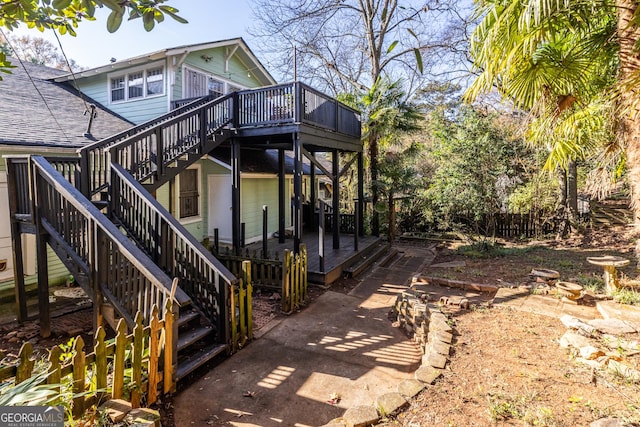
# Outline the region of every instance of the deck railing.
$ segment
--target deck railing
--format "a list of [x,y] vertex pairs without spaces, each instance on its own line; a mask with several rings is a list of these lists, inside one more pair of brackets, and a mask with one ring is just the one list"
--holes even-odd
[[86,146],[78,150],[81,160],[81,170],[86,171],[83,173],[82,192],[90,198],[104,190],[108,187],[108,182],[107,177],[109,173],[109,157],[105,149],[141,132],[152,128],[165,121],[197,108],[202,105],[211,101],[212,97],[203,97],[184,104],[166,114],[111,136],[107,138]]
[[238,280],[210,253],[155,199],[120,165],[113,164],[111,182],[111,214],[115,221],[121,224],[129,234],[156,264],[168,275],[179,279],[180,286],[195,304],[218,329],[219,334],[226,330],[223,323],[227,313],[227,300],[230,286]]
[[87,199],[64,178],[41,156],[32,156],[31,162],[35,186],[34,209],[44,230],[53,238],[66,247],[69,255],[73,257],[73,262],[94,279],[93,297],[98,293],[105,296],[132,329],[135,325],[132,314],[140,310],[144,317],[145,326],[149,322],[153,305],[164,307],[168,299],[179,306],[190,302],[189,298],[180,288],[172,290],[172,281],[158,266],[148,261],[145,255],[105,216]]

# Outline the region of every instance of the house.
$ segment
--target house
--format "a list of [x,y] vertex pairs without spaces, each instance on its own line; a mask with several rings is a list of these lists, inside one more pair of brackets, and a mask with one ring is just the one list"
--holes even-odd
[[[105,108],[94,100],[76,90],[70,85],[53,82],[55,78],[65,74],[63,71],[27,62],[22,64],[16,59],[12,59],[13,63],[19,65],[9,74],[3,75],[3,79],[0,83],[3,105],[0,109],[0,156],[9,156],[32,154],[38,154],[50,156],[76,156],[77,149],[131,127],[131,122]],[[7,181],[5,162],[1,161],[0,169],[0,296],[13,299],[14,275],[14,265],[9,214]],[[22,235],[25,264],[25,272],[28,284],[32,285],[36,283],[35,246],[35,236],[28,234]],[[64,281],[69,274],[61,263],[51,255],[49,269],[52,283]]]
[[[240,38],[223,41],[168,49],[70,75],[52,76],[46,84],[79,88],[78,96],[89,98],[132,126],[89,144],[75,145],[75,156],[62,158],[40,155],[7,158],[8,201],[15,260],[14,269],[20,318],[26,317],[24,270],[29,262],[20,245],[25,235],[35,236],[36,246],[41,334],[46,335],[49,328],[47,291],[51,277],[49,266],[53,253],[93,300],[95,326],[102,323],[107,307],[133,329],[138,311],[147,325],[154,307],[171,305],[180,319],[188,320],[190,329],[180,328],[170,344],[178,357],[174,375],[178,380],[218,354],[228,351],[240,332],[234,327],[240,281],[199,242],[217,229],[238,253],[244,239],[258,240],[263,219],[256,214],[263,205],[269,206],[269,232],[276,232],[283,243],[286,229],[291,228],[294,252],[301,253],[304,202],[314,204],[318,197],[315,177],[321,172],[331,182],[333,206],[339,207],[339,177],[355,164],[358,180],[357,198],[363,200],[363,154],[359,113],[331,97],[299,82],[277,84]],[[338,208],[330,212],[334,249],[340,248]],[[362,204],[356,212],[356,236],[362,234]],[[316,158],[316,154],[330,153],[330,168]],[[340,164],[341,152],[351,158]],[[191,356],[182,352],[193,348]]]

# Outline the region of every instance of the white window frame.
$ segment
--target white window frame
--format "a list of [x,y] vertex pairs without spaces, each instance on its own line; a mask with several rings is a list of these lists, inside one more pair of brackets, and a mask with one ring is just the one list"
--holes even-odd
[[177,213],[176,217],[179,219],[180,223],[184,225],[198,222],[202,221],[202,203],[203,199],[202,186],[202,172],[200,164],[196,164],[184,169],[187,170],[197,170],[197,175],[198,205],[198,216],[191,216],[184,218],[180,218],[181,213],[180,212],[180,174],[177,175],[176,180],[176,189],[175,193]]
[[[155,63],[136,67],[129,69],[124,72],[115,72],[107,75],[108,99],[110,104],[118,104],[165,96],[167,92],[167,84],[168,78],[165,65],[163,62],[157,62]],[[157,69],[161,69],[163,78],[162,83],[162,92],[154,94],[147,94],[147,83],[148,72]],[[133,98],[129,98],[129,76],[132,74],[139,73],[143,72],[143,80],[142,84],[143,88],[143,92],[142,96],[138,96]],[[124,78],[124,99],[114,101],[112,98],[112,79]]]
[[224,83],[224,95],[231,93],[230,87],[239,88],[235,90],[244,90],[248,88],[238,83],[210,72],[193,66],[189,66],[185,64],[182,67],[182,96],[184,100],[187,84],[186,78],[187,74],[186,71],[189,70],[193,72],[199,73]]

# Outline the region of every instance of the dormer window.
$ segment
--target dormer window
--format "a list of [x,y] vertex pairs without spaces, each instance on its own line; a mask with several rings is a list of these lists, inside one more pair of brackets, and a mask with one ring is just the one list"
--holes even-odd
[[140,99],[162,95],[164,94],[164,71],[163,67],[152,67],[154,68],[140,69],[122,75],[110,77],[110,99],[111,103]]

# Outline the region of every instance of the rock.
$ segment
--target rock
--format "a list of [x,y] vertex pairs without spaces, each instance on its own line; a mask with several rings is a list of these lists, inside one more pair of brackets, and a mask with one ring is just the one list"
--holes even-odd
[[588,345],[589,346],[582,347],[579,349],[580,355],[582,358],[589,360],[594,360],[600,357],[605,355],[605,352],[598,348],[594,346]]
[[441,355],[448,356],[450,352],[451,346],[450,344],[442,342],[442,341],[435,340],[431,342],[430,342],[427,347],[427,352],[434,352]]
[[344,427],[345,425],[344,421],[342,417],[331,420],[330,422],[322,426],[320,427]]
[[437,378],[441,375],[441,371],[430,366],[423,366],[415,371],[414,375],[416,380],[420,381],[426,384],[433,384]]
[[590,345],[591,341],[587,338],[583,336],[570,331],[567,331],[560,339],[559,343],[561,347],[566,348],[570,347],[579,348],[585,347]]
[[422,391],[424,388],[424,384],[416,379],[406,379],[398,385],[397,389],[400,394],[408,398],[412,398]]
[[634,382],[640,382],[640,371],[633,368],[615,360],[611,359],[608,362],[607,367],[612,371],[617,374],[622,376],[627,379]]
[[606,335],[603,337],[603,341],[608,348],[614,350],[623,350],[625,355],[632,356],[640,353],[640,343],[636,340],[632,341],[628,341],[612,335]]
[[378,423],[379,417],[377,410],[371,406],[357,406],[347,410],[342,417],[347,427],[364,427],[372,425]]
[[453,341],[453,337],[452,333],[448,332],[440,331],[430,331],[428,335],[428,340],[429,342],[436,341],[440,341],[449,344]]
[[568,328],[575,329],[581,333],[587,336],[591,336],[598,330],[590,325],[572,316],[568,315],[563,315],[560,319],[563,324]]
[[125,416],[125,422],[129,425],[135,424],[138,427],[161,427],[161,418],[159,412],[155,410],[147,408],[139,408],[133,409]]
[[433,319],[433,316],[430,320],[429,326],[429,330],[431,331],[435,331],[439,332],[440,331],[448,333],[451,333],[453,330],[451,326],[445,321],[440,320],[439,318]]
[[588,324],[594,327],[599,331],[605,333],[615,335],[619,335],[635,333],[637,331],[630,324],[626,322],[619,319],[615,319],[594,319],[588,322]]
[[423,356],[423,363],[437,369],[444,369],[446,365],[447,361],[447,357],[440,354],[434,352],[430,352]]
[[387,393],[380,396],[376,399],[376,406],[379,412],[382,416],[386,416],[394,414],[401,409],[408,405],[409,402],[399,393]]
[[589,427],[624,427],[625,423],[621,420],[616,418],[606,417],[608,418],[602,418],[591,423],[590,423]]
[[125,417],[132,409],[131,403],[121,399],[113,399],[107,401],[98,408],[99,412],[102,412],[106,413],[110,420],[114,423],[119,423],[123,421]]
[[442,313],[437,311],[438,312],[433,312],[430,317],[430,321],[434,322],[435,321],[440,321],[446,323],[447,323],[448,319],[447,316]]

